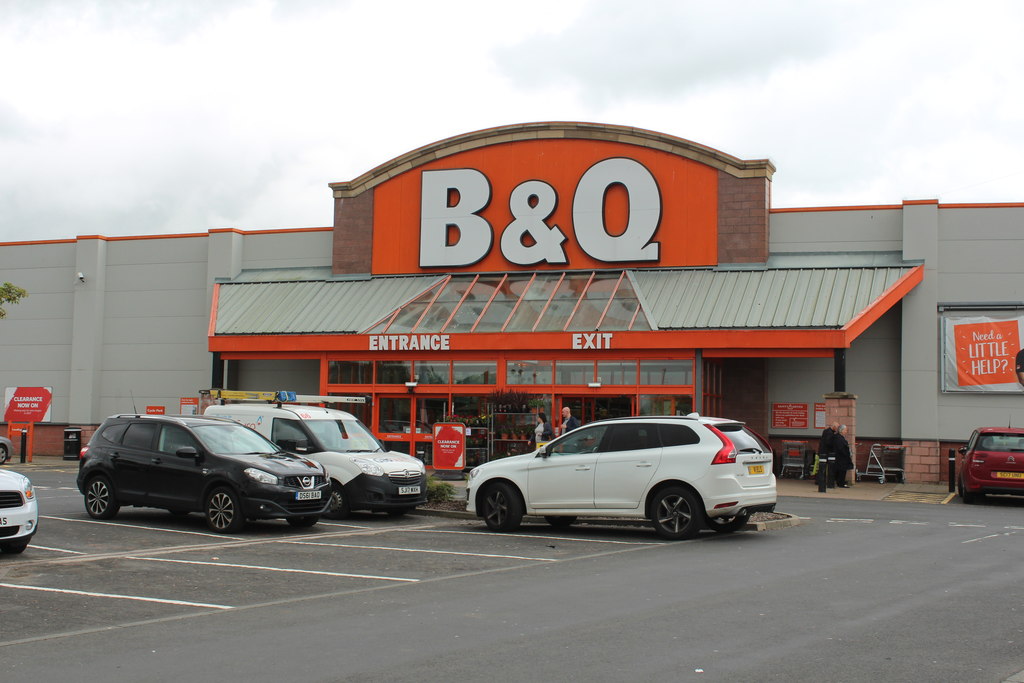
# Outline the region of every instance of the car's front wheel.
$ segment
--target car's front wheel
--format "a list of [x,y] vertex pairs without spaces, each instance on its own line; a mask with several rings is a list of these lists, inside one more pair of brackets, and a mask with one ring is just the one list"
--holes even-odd
[[208,527],[216,533],[234,533],[240,531],[245,526],[245,521],[237,494],[231,489],[227,487],[220,487],[211,491],[207,498],[204,511]]
[[106,476],[98,475],[88,480],[85,489],[85,506],[90,517],[103,520],[110,519],[117,515],[120,507],[110,480]]
[[5,444],[0,444],[0,464],[3,464],[7,462],[9,458],[9,453],[7,448]]
[[732,517],[711,517],[707,518],[707,527],[714,532],[723,534],[737,531],[745,527],[749,520],[750,516],[750,512],[744,511],[737,515]]
[[517,530],[521,523],[524,511],[522,501],[518,493],[511,485],[501,482],[490,485],[484,492],[481,509],[486,526],[493,531],[507,532]]
[[287,518],[287,522],[294,527],[300,528],[313,527],[319,520],[319,516],[315,515],[307,515],[309,516],[293,517]]
[[679,486],[670,486],[661,490],[652,501],[650,517],[656,533],[663,538],[671,540],[683,540],[692,538],[698,534],[703,516],[703,512],[698,505],[696,497],[686,488]]
[[21,554],[28,546],[30,541],[27,540],[23,541],[15,541],[0,543],[0,551],[11,554]]
[[339,520],[347,518],[351,512],[350,503],[342,485],[336,481],[332,481],[329,506],[327,511],[322,516],[332,520]]

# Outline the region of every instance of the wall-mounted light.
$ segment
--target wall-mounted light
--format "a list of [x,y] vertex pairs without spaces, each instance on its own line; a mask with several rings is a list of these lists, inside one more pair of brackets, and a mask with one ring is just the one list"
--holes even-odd
[[80,282],[84,283],[86,280],[85,276],[83,272],[77,272],[77,277]]
[[603,385],[602,384],[599,380],[595,382],[589,382],[588,385],[589,388],[599,388]]
[[418,384],[416,381],[406,381],[405,385],[409,393],[413,393]]

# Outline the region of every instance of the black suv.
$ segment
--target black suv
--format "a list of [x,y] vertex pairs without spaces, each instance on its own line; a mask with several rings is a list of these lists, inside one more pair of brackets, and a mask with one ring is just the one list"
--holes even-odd
[[330,502],[330,484],[322,465],[284,452],[255,431],[228,419],[201,416],[129,415],[108,417],[91,438],[80,459],[77,487],[84,494],[87,513],[96,520],[114,518],[122,505],[164,508],[177,515],[203,511],[209,527],[215,532],[232,533],[239,531],[248,519],[283,518],[296,527],[314,526]]

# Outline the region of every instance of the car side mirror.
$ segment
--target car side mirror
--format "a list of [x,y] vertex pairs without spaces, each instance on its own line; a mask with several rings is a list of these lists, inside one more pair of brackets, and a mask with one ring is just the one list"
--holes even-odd
[[967,451],[967,447],[965,446],[961,446],[958,450],[958,451],[961,455],[965,455]]
[[535,457],[542,458],[547,458],[551,455],[549,446],[546,446],[540,449]]
[[306,439],[283,439],[278,442],[278,446],[283,450],[298,453],[307,453],[309,449],[308,440]]
[[191,459],[196,461],[200,461],[200,455],[196,448],[191,446],[187,446],[178,449],[175,453],[177,457]]

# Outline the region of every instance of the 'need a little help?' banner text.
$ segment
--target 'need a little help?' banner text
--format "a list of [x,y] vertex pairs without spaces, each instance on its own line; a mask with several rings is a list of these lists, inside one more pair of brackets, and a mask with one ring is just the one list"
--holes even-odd
[[947,315],[942,317],[943,333],[943,391],[958,392],[1024,393],[1021,376],[1024,372],[1024,352],[1020,343],[1024,336],[1024,315],[1007,316],[989,315],[955,316]]

